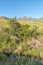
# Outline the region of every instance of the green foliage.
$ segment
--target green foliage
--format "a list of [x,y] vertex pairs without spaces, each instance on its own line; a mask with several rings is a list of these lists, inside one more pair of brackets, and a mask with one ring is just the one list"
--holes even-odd
[[7,56],[5,54],[1,53],[0,54],[0,61],[2,61],[2,60],[7,58]]
[[[38,23],[38,22],[24,22],[24,24],[22,24],[23,22],[19,20],[19,21],[16,19],[16,17],[8,20],[4,20],[4,22],[2,21],[0,22],[0,52],[2,52],[5,51],[6,49],[8,49],[8,54],[10,51],[11,53],[15,53],[16,51],[18,53],[21,52],[25,54],[29,54],[34,56],[38,56],[39,55],[38,52],[39,52],[39,48],[38,49],[33,47],[35,47],[35,42],[31,42],[34,41],[34,40],[32,40],[34,38],[35,40],[38,40],[39,42],[43,44],[43,23],[41,22],[41,23]],[[41,58],[43,58],[43,53],[40,54]],[[43,48],[42,47],[40,47],[40,51],[43,52],[42,50]],[[18,50],[18,46],[22,48]],[[28,44],[27,41],[31,41]],[[7,50],[6,53],[7,53]],[[22,23],[20,24],[20,23]],[[30,45],[29,44],[30,43]],[[34,49],[36,49],[34,50]],[[9,51],[9,50],[11,50]],[[26,24],[25,24],[26,23]],[[39,47],[39,46],[38,46]],[[36,52],[37,52],[37,53]]]
[[43,63],[40,59],[31,57],[30,59],[28,55],[28,57],[26,56],[18,56],[12,55],[12,60],[11,58],[11,57],[10,57],[5,60],[5,59],[1,61],[0,62],[1,65],[43,65]]

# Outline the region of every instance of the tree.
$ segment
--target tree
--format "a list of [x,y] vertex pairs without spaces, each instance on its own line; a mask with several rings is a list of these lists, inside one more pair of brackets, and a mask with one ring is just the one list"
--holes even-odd
[[14,36],[14,34],[16,31],[20,26],[20,25],[17,21],[16,17],[12,19],[10,19],[10,24],[11,32]]

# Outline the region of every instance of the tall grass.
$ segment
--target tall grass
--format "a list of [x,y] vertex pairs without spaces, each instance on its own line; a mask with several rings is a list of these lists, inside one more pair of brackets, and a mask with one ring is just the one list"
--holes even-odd
[[[27,56],[23,56],[17,55],[19,56],[15,55],[12,55],[9,57],[4,56],[3,59],[0,60],[0,65],[43,65],[43,60],[38,59],[40,58],[35,58],[31,57],[30,59],[29,55],[27,58]],[[7,58],[4,58],[5,57]]]

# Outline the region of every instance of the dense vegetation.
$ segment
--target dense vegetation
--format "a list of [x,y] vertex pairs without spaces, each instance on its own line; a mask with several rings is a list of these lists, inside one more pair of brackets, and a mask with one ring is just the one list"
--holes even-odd
[[2,55],[3,59],[1,57],[0,64],[1,65],[43,65],[43,61],[38,58],[32,57],[28,57],[30,56],[26,57],[28,56],[22,56],[16,55],[18,56],[14,55],[13,55],[9,57],[4,56],[6,55],[1,54],[0,55]]
[[[13,64],[11,65],[32,65],[33,62],[33,65],[38,65],[39,62],[39,65],[43,65],[42,60],[43,62],[43,22],[39,21],[41,22],[30,22],[26,21],[28,22],[21,20],[17,20],[16,17],[11,19],[8,18],[0,19],[0,64],[4,65],[2,64],[3,63],[9,63],[7,65],[10,65],[10,61],[12,61]],[[13,58],[13,61],[11,60],[8,59],[10,59],[10,55],[12,55],[12,57],[13,57],[12,53],[13,54],[16,55],[14,54],[25,55],[23,56],[17,56],[17,58],[15,58],[16,56]],[[31,56],[31,58],[30,58],[26,56]],[[14,64],[15,61],[16,64]],[[5,60],[3,60],[4,58]],[[6,62],[4,61],[6,60]],[[7,64],[4,64],[5,65]]]

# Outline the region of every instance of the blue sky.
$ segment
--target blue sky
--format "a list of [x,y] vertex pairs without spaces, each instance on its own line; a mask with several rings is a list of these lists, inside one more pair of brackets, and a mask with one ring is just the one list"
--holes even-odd
[[24,16],[28,16],[37,17],[35,18],[43,17],[43,0],[0,0],[0,16],[15,17],[16,15],[17,17]]

